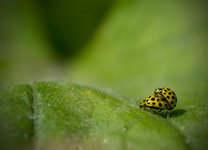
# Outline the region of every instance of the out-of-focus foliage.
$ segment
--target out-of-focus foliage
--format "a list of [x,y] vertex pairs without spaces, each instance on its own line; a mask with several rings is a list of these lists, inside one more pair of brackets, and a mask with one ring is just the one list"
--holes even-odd
[[128,96],[143,96],[140,94],[149,94],[153,87],[164,86],[169,86],[176,89],[189,90],[192,86],[194,91],[198,87],[207,89],[207,58],[208,22],[206,3],[202,1],[182,1],[178,0],[174,1],[158,1],[147,0],[141,1],[124,2],[114,8],[109,14],[108,18],[102,25],[93,40],[86,48],[82,56],[78,57],[74,64],[74,70],[69,70],[75,80],[91,85],[110,88],[110,89]]
[[37,4],[32,1],[8,0],[10,1],[1,1],[0,4],[1,10],[0,17],[1,21],[0,28],[0,73],[0,83],[17,82],[29,81],[32,79],[36,79],[40,77],[43,77],[46,73],[50,74],[52,66],[55,64],[51,50],[52,49],[51,45],[48,41],[44,33],[44,30],[39,17],[39,12],[36,8]]
[[63,0],[59,0],[59,3],[55,0],[47,0],[45,1],[39,0],[38,4],[43,15],[44,21],[46,25],[48,33],[48,38],[52,43],[55,49],[57,55],[61,57],[60,59],[64,60],[69,57],[71,58],[74,54],[78,53],[81,48],[88,42],[89,42],[92,35],[97,28],[100,23],[108,11],[115,2],[111,0],[86,0],[88,1],[80,0],[69,0],[71,1]]
[[105,0],[106,1],[98,0],[87,0],[89,1],[77,0],[68,1],[66,0],[55,1],[17,0],[0,1],[0,17],[1,21],[0,28],[0,83],[17,82],[29,81],[32,79],[39,79],[58,78],[63,77],[65,66],[65,61],[70,61],[81,49],[90,39],[93,34],[102,21],[105,16],[111,8],[115,1]]

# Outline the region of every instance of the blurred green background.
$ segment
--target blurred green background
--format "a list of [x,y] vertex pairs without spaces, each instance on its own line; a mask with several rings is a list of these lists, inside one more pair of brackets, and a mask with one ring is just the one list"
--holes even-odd
[[8,1],[1,1],[0,6],[0,17],[1,21],[0,28],[0,33],[1,37],[0,44],[0,67],[1,75],[0,79],[1,83],[15,82],[25,82],[25,81],[49,78],[64,78],[63,72],[71,69],[70,64],[74,58],[78,56],[90,40],[111,8],[115,1],[105,0],[106,1],[98,0],[93,0],[85,1],[81,0],[71,1],[61,0],[58,2],[54,0],[50,1],[32,0],[10,0]]
[[[114,90],[127,95],[139,96],[138,89],[145,89],[149,90],[153,87],[166,85],[173,86],[178,85],[182,82],[189,82],[184,80],[190,80],[190,81],[207,79],[207,18],[206,1],[200,0],[165,1],[161,0],[156,2],[152,0],[142,1],[133,0],[111,1],[94,0],[84,1],[83,0],[73,1],[60,0],[59,2],[55,1],[19,0],[11,0],[7,1],[1,1],[0,10],[0,17],[1,21],[0,28],[0,84],[26,82],[34,80],[52,80],[73,81],[99,87],[110,91]],[[184,86],[184,83],[179,86]]]
[[[178,97],[178,102],[177,107],[186,110],[192,110],[186,112],[189,120],[194,113],[196,115],[192,121],[184,121],[179,119],[179,124],[173,122],[185,136],[192,140],[186,143],[193,143],[192,148],[203,148],[204,142],[208,135],[208,128],[201,125],[207,123],[208,116],[206,116],[208,108],[207,103],[208,91],[208,62],[207,58],[208,54],[208,23],[207,0],[123,0],[117,1],[105,0],[74,0],[70,1],[64,0],[57,1],[53,0],[47,0],[43,1],[39,0],[6,0],[0,2],[0,81],[1,85],[17,83],[26,83],[39,80],[48,80],[79,83],[100,89],[120,98],[124,99],[130,104],[137,106],[140,100],[151,94],[155,88],[167,86],[175,91]],[[198,131],[188,130],[182,128],[184,124],[203,129]],[[198,121],[196,121],[197,115],[202,116]],[[195,137],[200,135],[201,139]],[[204,111],[206,115],[202,115]]]

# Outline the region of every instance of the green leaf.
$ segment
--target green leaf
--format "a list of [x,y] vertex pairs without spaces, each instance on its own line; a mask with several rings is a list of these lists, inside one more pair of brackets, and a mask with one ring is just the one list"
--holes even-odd
[[8,149],[22,149],[32,144],[32,137],[34,133],[34,126],[32,118],[33,112],[32,106],[33,100],[32,90],[31,86],[27,85],[18,85],[20,86],[9,87],[0,89],[0,149],[4,150]]
[[[10,142],[18,144],[27,144],[32,138],[34,146],[38,149],[65,148],[70,148],[79,147],[85,149],[113,149],[158,149],[190,149],[183,134],[170,124],[168,120],[160,116],[141,110],[126,103],[126,102],[91,88],[73,84],[67,84],[52,82],[35,82],[31,87],[27,85],[20,85],[13,88],[1,89],[1,116],[5,116],[1,120],[1,128],[6,127],[1,131],[6,135],[5,144],[0,146],[4,148],[8,148]],[[14,111],[3,111],[6,109],[11,109]],[[22,106],[17,108],[17,103]],[[19,116],[22,120],[17,120]],[[28,134],[27,138],[23,137]]]

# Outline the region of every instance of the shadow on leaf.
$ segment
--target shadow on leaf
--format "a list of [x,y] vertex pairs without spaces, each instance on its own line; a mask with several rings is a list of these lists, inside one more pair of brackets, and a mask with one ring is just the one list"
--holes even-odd
[[172,111],[171,111],[170,115],[172,116],[170,117],[177,117],[182,115],[187,111],[183,109],[177,109]]
[[187,111],[183,109],[175,109],[177,110],[173,110],[169,112],[170,111],[165,111],[160,113],[159,115],[163,117],[164,118],[168,118],[177,117],[182,115]]

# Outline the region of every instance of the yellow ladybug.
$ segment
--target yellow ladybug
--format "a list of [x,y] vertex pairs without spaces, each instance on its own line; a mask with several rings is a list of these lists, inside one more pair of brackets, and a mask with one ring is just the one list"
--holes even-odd
[[162,110],[167,109],[167,103],[165,99],[161,97],[158,97],[154,95],[147,97],[146,99],[141,102],[139,106],[140,108],[144,108],[145,109],[146,107],[154,109]]
[[167,88],[163,87],[165,88],[159,88],[155,89],[154,94],[156,97],[161,97],[161,98],[166,100],[167,104],[167,109],[171,110],[172,109],[176,107],[177,102],[177,98],[175,93],[171,89]]

